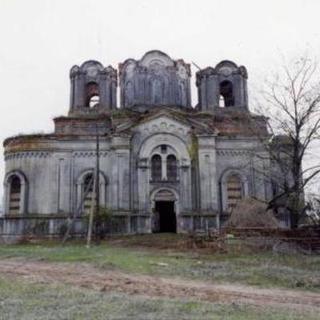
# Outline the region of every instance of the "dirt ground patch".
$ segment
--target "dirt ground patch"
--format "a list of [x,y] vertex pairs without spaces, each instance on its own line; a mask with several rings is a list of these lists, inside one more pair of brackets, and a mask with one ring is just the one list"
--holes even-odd
[[23,259],[8,259],[0,261],[0,273],[8,277],[21,278],[38,283],[60,283],[102,291],[109,292],[121,292],[134,295],[144,295],[150,297],[183,298],[194,299],[203,301],[216,302],[233,303],[233,302],[276,307],[285,307],[303,310],[320,310],[320,294],[310,292],[276,289],[261,289],[247,286],[231,285],[218,285],[195,281],[129,274],[110,270],[103,270],[84,263],[51,263],[40,261],[30,261]]
[[194,247],[192,240],[189,235],[180,234],[160,233],[158,234],[145,234],[141,235],[119,236],[113,236],[107,239],[108,244],[114,246],[126,247],[145,248],[155,250],[170,250],[187,251]]

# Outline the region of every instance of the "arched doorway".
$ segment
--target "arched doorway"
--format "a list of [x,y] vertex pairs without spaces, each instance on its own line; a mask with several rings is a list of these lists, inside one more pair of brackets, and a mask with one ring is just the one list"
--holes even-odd
[[177,233],[177,221],[175,209],[175,204],[176,198],[174,194],[169,190],[164,189],[159,191],[155,194],[153,201],[154,201],[153,227],[153,232],[170,232]]

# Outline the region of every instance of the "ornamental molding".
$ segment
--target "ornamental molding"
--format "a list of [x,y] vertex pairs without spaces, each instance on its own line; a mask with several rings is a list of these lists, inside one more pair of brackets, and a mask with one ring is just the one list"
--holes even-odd
[[252,152],[248,150],[217,150],[217,155],[220,156],[245,156],[252,155]]
[[[77,152],[73,152],[72,157],[75,158],[89,158],[96,157],[96,152],[94,151],[75,151]],[[108,152],[99,152],[99,156],[103,158],[107,157],[108,156]]]
[[141,132],[145,135],[150,135],[154,133],[158,133],[163,132],[175,134],[179,135],[184,137],[188,135],[190,128],[172,119],[171,119],[167,116],[162,116],[160,117],[155,119],[151,119],[147,122],[141,125],[139,125]]
[[33,151],[31,152],[18,152],[5,154],[5,161],[10,160],[20,159],[29,158],[47,158],[51,156],[53,154],[49,152],[42,152],[44,151],[39,152]]

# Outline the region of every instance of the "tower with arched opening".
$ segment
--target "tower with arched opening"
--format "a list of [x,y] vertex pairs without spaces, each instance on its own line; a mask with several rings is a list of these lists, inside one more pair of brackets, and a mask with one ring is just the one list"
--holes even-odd
[[216,68],[208,67],[202,70],[198,71],[196,75],[197,79],[198,95],[198,109],[205,111],[218,111],[218,108],[237,108],[237,110],[248,110],[247,79],[248,77],[246,69],[243,65],[239,67],[233,62],[228,60],[223,60],[214,67]]

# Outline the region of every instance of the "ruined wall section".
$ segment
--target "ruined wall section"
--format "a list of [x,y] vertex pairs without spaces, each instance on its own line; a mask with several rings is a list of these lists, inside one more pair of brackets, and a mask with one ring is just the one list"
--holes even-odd
[[101,135],[106,135],[110,133],[112,129],[112,124],[110,116],[102,115],[94,115],[90,116],[85,116],[87,117],[79,116],[72,116],[66,117],[62,116],[54,119],[55,129],[55,134],[61,136],[66,136],[70,135],[77,136],[90,135],[90,136],[98,134]]

